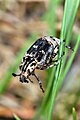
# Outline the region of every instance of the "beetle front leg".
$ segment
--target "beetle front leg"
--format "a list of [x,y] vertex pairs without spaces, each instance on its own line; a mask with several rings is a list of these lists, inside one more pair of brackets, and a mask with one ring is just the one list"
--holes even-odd
[[58,60],[57,62],[53,63],[50,65],[48,65],[50,66],[46,68],[48,69],[55,66],[56,66],[60,63],[59,62]]
[[60,59],[64,56],[65,52],[64,51],[60,58],[58,58],[58,59],[53,61],[50,63],[49,64],[51,65],[46,65],[50,67],[48,67],[47,68],[47,69],[51,68],[51,67],[56,66],[59,64]]
[[44,90],[42,86],[42,82],[39,78],[35,73],[31,74],[35,76],[35,77],[38,81],[40,88],[44,94]]
[[56,60],[52,61],[53,62],[58,62],[61,58],[62,60],[62,58],[65,54],[65,52],[62,52],[64,53],[60,56],[62,57],[60,57]]

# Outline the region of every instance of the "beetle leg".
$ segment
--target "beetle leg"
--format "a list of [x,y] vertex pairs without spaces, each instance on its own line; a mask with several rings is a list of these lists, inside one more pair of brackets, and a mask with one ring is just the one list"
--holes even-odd
[[64,53],[60,56],[62,57],[60,57],[56,60],[52,61],[53,62],[58,62],[61,58],[62,60],[62,58],[65,54],[65,52],[62,52]]
[[48,63],[51,65],[46,65],[50,67],[48,67],[47,68],[47,69],[51,68],[51,67],[56,66],[59,64],[59,60],[63,57],[65,53],[64,51],[60,58],[58,58],[58,60],[55,60],[50,63],[52,64]]
[[73,51],[74,53],[74,49],[67,45],[66,46],[66,42],[64,38],[63,42],[66,48],[67,48]]
[[35,73],[31,74],[35,76],[35,77],[38,81],[40,88],[44,94],[44,90],[42,86],[42,82],[39,78]]
[[32,84],[33,82],[28,75],[27,77]]
[[59,62],[58,60],[57,62],[53,63],[51,65],[47,65],[49,66],[45,69],[48,69],[52,67],[56,66],[60,63]]
[[29,83],[28,79],[26,77],[22,75],[21,74],[19,80],[20,78],[20,82],[21,82],[24,83],[22,82]]
[[12,74],[14,77],[19,76],[22,74],[20,73],[21,74],[12,73]]

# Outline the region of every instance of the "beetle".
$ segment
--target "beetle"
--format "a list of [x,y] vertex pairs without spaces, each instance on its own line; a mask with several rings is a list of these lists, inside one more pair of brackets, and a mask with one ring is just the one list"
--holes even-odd
[[[24,82],[28,83],[29,81],[33,83],[33,82],[30,78],[31,75],[35,77],[38,80],[40,88],[41,88],[42,92],[44,92],[44,90],[42,86],[42,82],[39,78],[35,73],[35,69],[44,70],[57,65],[59,63],[59,59],[61,59],[63,57],[64,53],[64,51],[62,55],[58,60],[56,59],[59,51],[60,43],[60,39],[57,38],[52,36],[44,36],[38,39],[37,40],[26,52],[23,58],[19,67],[20,71],[20,73],[19,74],[13,73],[12,74],[14,77],[19,76],[20,82],[24,83],[22,82]],[[66,46],[65,44],[65,40],[63,40],[63,42],[65,46],[66,47],[70,49],[72,48],[70,46]]]

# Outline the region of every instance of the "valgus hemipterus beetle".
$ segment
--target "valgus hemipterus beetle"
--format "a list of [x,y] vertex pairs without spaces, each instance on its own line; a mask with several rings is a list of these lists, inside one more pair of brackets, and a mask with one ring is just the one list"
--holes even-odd
[[[19,67],[20,71],[20,73],[18,74],[12,73],[12,74],[14,77],[19,76],[20,82],[24,83],[22,82],[24,82],[28,83],[29,81],[33,83],[33,82],[30,78],[31,75],[35,77],[38,80],[40,88],[42,89],[42,92],[44,92],[44,90],[42,86],[42,82],[39,78],[35,73],[35,69],[37,69],[44,70],[57,65],[58,64],[60,59],[63,57],[64,53],[64,51],[62,55],[59,59],[56,59],[57,56],[59,51],[60,43],[60,39],[50,36],[45,36],[43,37],[42,37],[38,39],[37,40],[27,51],[25,54]],[[63,40],[63,43],[66,48],[72,49],[73,52],[74,50],[69,46],[65,45],[65,40]]]

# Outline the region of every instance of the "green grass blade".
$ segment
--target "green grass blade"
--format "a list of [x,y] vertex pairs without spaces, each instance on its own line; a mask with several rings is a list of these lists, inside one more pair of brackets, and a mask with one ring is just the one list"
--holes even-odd
[[[53,94],[52,94],[52,98],[50,101],[52,107],[51,106],[49,112],[48,112],[48,116],[49,117],[48,120],[51,119],[51,115],[52,115],[53,107],[55,102],[55,98],[56,98],[57,93],[60,87],[61,87],[63,81],[63,79],[56,79],[54,83],[53,90],[52,91]],[[67,63],[66,70],[65,70],[65,73],[67,74],[68,71],[72,63],[73,59],[74,59],[76,53],[79,46],[79,43],[80,43],[80,36],[78,37],[78,39],[74,49],[74,51],[71,56],[70,59],[69,59],[68,64]],[[52,100],[52,101],[51,101]]]
[[[60,34],[61,42],[64,38],[66,40],[66,44],[68,44],[70,41],[71,36],[72,32],[72,30],[75,19],[78,7],[79,7],[80,1],[80,0],[75,1],[77,0],[70,1],[66,0],[65,5],[64,13],[63,20],[62,24],[61,35]],[[64,71],[64,67],[66,59],[66,57],[67,53],[63,59],[63,62],[61,70],[62,74]],[[61,45],[60,56],[62,53],[62,47]],[[63,50],[64,52],[64,49]]]
[[13,114],[13,115],[15,119],[16,120],[22,120],[15,114]]
[[[64,13],[62,25],[61,33],[61,37],[62,39],[66,39],[67,36],[70,36],[71,38],[71,34],[72,30],[71,30],[73,26],[75,19],[76,13],[78,9],[80,2],[80,0],[66,0],[65,4]],[[68,39],[69,39],[69,38],[68,37]]]
[[[76,45],[75,46],[74,51],[70,57],[68,61],[66,67],[65,65],[64,73],[60,79],[62,80],[60,80],[61,82],[59,83],[63,83],[62,82],[66,76],[72,63],[75,56],[80,43],[80,36],[79,34]],[[59,86],[60,86],[60,85],[59,84]]]
[[[73,0],[70,4],[70,1],[66,0],[65,4],[65,8],[63,21],[61,35],[61,43],[62,43],[64,38],[65,38],[66,35],[68,39],[70,38],[71,34],[70,34],[72,31],[73,24],[75,19],[76,14],[79,4],[79,0],[76,1],[76,6],[75,3],[73,5]],[[53,107],[54,107],[56,96],[58,91],[60,87],[61,84],[62,86],[62,81],[60,81],[59,77],[61,74],[61,70],[60,72],[61,68],[61,61],[57,68],[55,75],[55,80],[54,85],[52,89],[52,95],[50,101],[50,108],[48,114],[48,120],[51,120],[52,118]],[[61,56],[63,50],[63,46],[61,44],[60,48],[59,57]],[[70,14],[66,13],[69,11],[67,10],[71,8],[72,9]],[[77,48],[79,44],[76,44],[76,48],[75,49]],[[72,22],[71,26],[70,28],[70,24]],[[73,12],[74,10],[74,14],[73,16]],[[74,6],[75,5],[75,9]],[[76,50],[75,51],[76,53]]]
[[73,120],[77,120],[77,118],[75,108],[73,108],[72,111],[73,116]]

